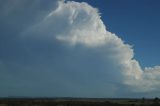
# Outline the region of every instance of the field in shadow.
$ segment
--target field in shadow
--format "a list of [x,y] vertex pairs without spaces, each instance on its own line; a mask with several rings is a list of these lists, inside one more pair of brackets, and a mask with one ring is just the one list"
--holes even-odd
[[125,98],[121,99],[113,99],[97,98],[1,98],[0,101],[0,106],[160,106],[160,100],[158,98],[152,99],[144,99],[146,98],[138,99],[129,99]]

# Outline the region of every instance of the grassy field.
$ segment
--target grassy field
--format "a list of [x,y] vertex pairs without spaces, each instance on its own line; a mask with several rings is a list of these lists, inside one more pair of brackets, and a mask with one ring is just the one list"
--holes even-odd
[[120,99],[113,99],[97,98],[1,98],[0,101],[0,106],[160,106],[160,100],[158,98],[152,99]]

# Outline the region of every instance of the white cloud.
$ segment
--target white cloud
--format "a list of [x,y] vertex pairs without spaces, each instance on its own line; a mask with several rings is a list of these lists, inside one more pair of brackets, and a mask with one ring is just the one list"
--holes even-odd
[[[135,92],[139,92],[158,91],[160,87],[160,66],[151,67],[147,67],[142,69],[138,61],[134,59],[134,51],[131,45],[125,44],[123,40],[116,35],[108,31],[103,22],[100,15],[98,9],[94,8],[88,4],[84,2],[81,3],[72,1],[58,1],[54,1],[54,5],[52,8],[46,9],[49,4],[45,7],[41,6],[41,1],[28,2],[32,5],[30,9],[34,14],[30,13],[27,7],[28,5],[25,8],[21,9],[28,1],[20,1],[16,1],[13,6],[8,9],[7,10],[5,6],[2,8],[6,11],[0,13],[3,17],[2,22],[12,22],[12,26],[6,26],[13,30],[17,28],[18,32],[10,35],[20,35],[21,37],[34,39],[36,43],[28,41],[25,46],[20,42],[17,48],[18,48],[17,52],[16,52],[11,55],[17,54],[22,51],[26,48],[28,49],[22,53],[27,54],[25,55],[21,54],[23,58],[23,62],[17,57],[16,63],[21,65],[20,66],[10,65],[11,64],[6,65],[2,62],[0,62],[0,70],[3,77],[1,81],[4,82],[3,79],[8,79],[8,73],[12,74],[14,73],[8,72],[7,74],[5,70],[13,70],[5,67],[14,66],[14,70],[17,70],[17,67],[22,67],[18,70],[26,71],[20,73],[21,77],[14,82],[19,81],[19,79],[27,75],[31,77],[29,81],[28,81],[27,77],[24,77],[26,83],[31,83],[33,77],[33,79],[37,78],[33,85],[31,84],[31,87],[37,84],[38,78],[39,78],[41,82],[50,85],[53,83],[55,84],[57,88],[53,87],[53,89],[57,89],[57,91],[65,93],[70,94],[69,90],[72,90],[75,94],[83,96],[88,94],[93,96],[96,91],[98,96],[105,95],[116,95],[115,93],[119,87],[115,84],[124,84]],[[42,79],[44,73],[48,80],[43,82]],[[50,50],[49,46],[52,44],[54,50]],[[22,22],[19,22],[19,16],[22,16]],[[41,71],[42,75],[37,76],[38,71]],[[18,15],[14,15],[13,11],[17,11]],[[12,5],[8,1],[5,5]],[[15,56],[11,62],[15,63]],[[13,80],[15,75],[11,75]],[[6,17],[10,17],[5,21]],[[12,80],[8,80],[8,86],[10,81]],[[54,53],[51,55],[49,52]],[[86,93],[79,92],[82,90],[82,91]],[[29,19],[28,16],[32,16]],[[39,43],[39,39],[42,43]],[[111,85],[111,88],[107,87]],[[15,18],[12,19],[13,15]],[[46,46],[44,44],[47,42]],[[44,56],[49,54],[49,56]],[[48,81],[50,83],[45,83]],[[104,93],[105,89],[107,91]],[[22,50],[19,50],[20,47]],[[53,92],[56,93],[56,90]],[[42,12],[40,8],[43,10]],[[35,10],[34,12],[31,10]],[[52,60],[48,60],[51,58]]]
[[96,8],[94,8],[86,3],[82,2],[82,3],[71,1],[63,2],[65,1],[58,1],[59,3],[57,8],[49,13],[42,21],[35,25],[34,25],[24,32],[25,35],[31,35],[39,39],[43,38],[43,40],[46,39],[52,41],[56,40],[63,44],[76,48],[78,44],[79,45],[84,47],[85,48],[97,51],[97,55],[102,55],[105,60],[104,64],[110,63],[113,70],[110,67],[110,70],[105,69],[107,70],[105,71],[111,71],[112,73],[116,74],[119,74],[115,76],[119,76],[117,81],[118,83],[118,79],[122,83],[132,87],[134,91],[139,92],[154,91],[159,89],[160,87],[160,77],[159,79],[160,71],[160,66],[158,66],[151,68],[145,68],[143,71],[138,61],[134,59],[134,52],[132,46],[123,42],[123,40],[116,35],[106,30],[106,28],[101,19],[101,18],[100,14]]

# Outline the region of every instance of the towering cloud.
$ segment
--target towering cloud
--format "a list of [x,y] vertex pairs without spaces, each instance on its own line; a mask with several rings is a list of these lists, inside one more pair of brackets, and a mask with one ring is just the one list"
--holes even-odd
[[[97,90],[97,95],[100,94],[106,90],[113,90],[111,95],[117,95],[113,94],[120,89],[118,85],[123,85],[123,87],[128,87],[131,89],[130,92],[140,92],[157,91],[160,87],[160,78],[158,77],[160,74],[160,66],[156,66],[152,68],[148,67],[143,70],[140,65],[138,61],[134,59],[134,51],[131,45],[123,43],[123,40],[116,35],[108,31],[103,22],[100,15],[99,11],[95,8],[84,2],[81,3],[73,1],[57,1],[55,6],[51,11],[51,9],[40,15],[36,15],[36,17],[41,16],[39,19],[28,25],[23,30],[18,33],[20,38],[18,40],[22,39],[26,41],[25,47],[27,48],[27,52],[33,56],[36,50],[32,48],[40,48],[43,50],[38,50],[38,57],[35,56],[33,61],[37,60],[38,62],[34,62],[39,64],[39,57],[41,61],[43,60],[40,64],[44,65],[45,71],[40,70],[44,73],[47,70],[53,70],[48,72],[51,79],[54,83],[55,89],[60,92],[59,88],[63,88],[69,90],[63,93],[69,92],[72,96],[71,92],[75,95],[82,91],[83,92],[81,96],[83,96],[83,93],[88,96],[92,96]],[[39,68],[34,68],[37,66],[28,65],[32,70],[36,69],[39,70]],[[52,60],[48,60],[48,57],[45,55],[50,55]],[[44,49],[47,53],[42,54]],[[30,44],[31,38],[33,46]],[[49,49],[48,46],[53,46]],[[55,82],[58,80],[59,84]],[[43,43],[46,46],[42,46]],[[46,64],[44,61],[48,61]],[[104,96],[105,94],[100,96]]]
[[112,71],[111,67],[110,70],[105,69],[107,70],[105,71],[110,71],[116,74],[117,72],[120,77],[123,83],[134,88],[133,90],[142,92],[154,90],[158,90],[159,88],[159,79],[158,77],[160,73],[160,69],[159,66],[157,66],[153,68],[145,68],[143,71],[141,68],[138,61],[134,59],[134,53],[132,47],[129,45],[124,43],[123,40],[116,35],[106,30],[106,28],[102,21],[100,17],[100,14],[97,9],[92,7],[86,3],[80,3],[72,1],[66,1],[68,2],[60,1],[58,3],[58,7],[47,15],[44,19],[44,20],[37,24],[32,27],[31,27],[30,31],[36,33],[37,37],[42,36],[44,37],[44,39],[47,37],[51,39],[55,39],[73,48],[76,48],[78,44],[79,45],[85,47],[83,48],[94,50],[98,52],[97,55],[103,55],[105,59],[106,63],[101,63],[107,65],[107,63],[111,63],[112,67],[118,67]]

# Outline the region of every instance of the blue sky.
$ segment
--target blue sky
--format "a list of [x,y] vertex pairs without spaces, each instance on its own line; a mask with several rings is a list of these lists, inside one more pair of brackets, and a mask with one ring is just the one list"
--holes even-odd
[[77,0],[73,2],[67,1],[34,0],[36,1],[20,0],[13,1],[11,0],[7,0],[3,1],[0,1],[0,77],[0,93],[2,97],[13,96],[45,97],[127,97],[152,97],[159,96],[160,81],[159,77],[160,73],[159,46],[158,47],[160,38],[158,29],[160,24],[159,5],[160,1],[156,0],[129,0]]
[[135,58],[139,60],[140,64],[144,67],[146,66],[151,67],[149,66],[154,66],[160,63],[159,56],[160,52],[159,49],[160,41],[159,43],[160,37],[159,32],[160,20],[160,16],[159,12],[160,8],[159,6],[160,2],[159,0],[153,0],[155,1],[149,0],[140,0],[142,1],[136,0],[101,0],[103,1],[95,0],[81,0],[85,2],[87,2],[96,7],[99,9],[102,16],[102,19],[106,25],[108,30],[114,33],[115,33],[125,41],[125,42],[130,44],[134,46],[135,54]]

